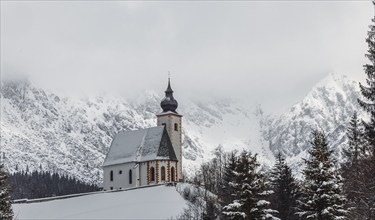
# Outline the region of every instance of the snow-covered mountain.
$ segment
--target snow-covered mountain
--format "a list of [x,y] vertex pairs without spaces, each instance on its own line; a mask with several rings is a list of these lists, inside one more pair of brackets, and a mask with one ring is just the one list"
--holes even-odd
[[[43,89],[26,80],[3,81],[1,85],[1,155],[10,171],[40,169],[54,171],[74,176],[85,181],[100,182],[102,177],[101,166],[113,136],[121,130],[132,130],[156,125],[156,114],[161,110],[159,105],[164,93],[148,91],[132,99],[117,95],[104,95],[81,98],[60,95]],[[279,151],[288,156],[290,161],[296,164],[304,157],[309,146],[308,140],[312,129],[318,126],[326,131],[333,148],[339,152],[340,144],[345,142],[346,125],[357,106],[356,100],[359,94],[357,83],[343,76],[331,74],[314,87],[302,101],[294,105],[291,110],[280,116],[268,116],[258,105],[248,109],[243,104],[229,100],[213,100],[204,102],[186,99],[178,96],[178,89],[175,95],[180,104],[178,110],[183,116],[183,160],[184,171],[189,174],[203,161],[211,157],[214,148],[222,144],[225,150],[247,148],[259,154],[261,162],[272,165],[273,155]]]
[[341,160],[341,150],[347,143],[346,135],[348,123],[355,110],[364,117],[364,115],[360,110],[357,100],[360,96],[358,82],[351,80],[346,76],[332,73],[315,85],[310,92],[306,95],[304,99],[293,106],[290,110],[279,117],[275,118],[269,122],[268,130],[264,130],[264,135],[269,142],[270,149],[275,155],[279,152],[286,156],[292,165],[300,167],[302,161],[301,158],[307,158],[307,151],[310,147],[311,133],[312,129],[322,129],[327,135],[331,149],[333,149],[338,160]]
[[[102,177],[101,167],[113,136],[121,130],[131,130],[156,126],[156,118],[155,114],[161,112],[160,101],[164,95],[162,91],[159,96],[156,92],[148,91],[134,99],[127,99],[121,96],[109,95],[81,98],[75,98],[67,96],[60,96],[52,92],[46,91],[25,80],[3,81],[1,89],[1,152],[9,171],[13,172],[17,170],[48,170],[75,176],[80,179],[86,181],[100,182]],[[250,142],[249,134],[254,134],[259,139],[251,138],[251,145],[257,146],[256,152],[260,153],[268,161],[267,157],[271,153],[263,153],[260,143],[259,117],[255,114],[244,110],[233,103],[226,101],[208,101],[202,102],[178,99],[178,92],[175,93],[180,105],[178,112],[184,115],[183,126],[184,169],[188,174],[205,159],[210,157],[211,151],[220,144],[227,149],[246,147]]]

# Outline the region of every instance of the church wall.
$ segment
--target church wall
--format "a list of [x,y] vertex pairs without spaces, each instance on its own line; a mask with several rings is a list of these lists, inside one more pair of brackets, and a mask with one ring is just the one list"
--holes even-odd
[[147,168],[147,162],[143,162],[142,164],[141,162],[140,171],[141,175],[140,176],[140,182],[141,186],[146,185],[147,185],[147,173],[148,175]]
[[[124,163],[126,164],[121,164],[103,167],[104,174],[103,179],[103,189],[106,190],[110,190],[112,186],[114,190],[117,189],[123,189],[133,187],[137,186],[136,185],[136,170],[138,170],[134,168],[134,163]],[[130,185],[129,182],[129,170],[132,170],[132,182]],[[111,169],[113,172],[113,181],[110,180],[110,175]],[[121,175],[120,171],[122,171]]]
[[[171,161],[164,160],[160,161],[152,161],[144,162],[140,163],[139,167],[134,167],[134,163],[121,164],[103,167],[104,174],[103,179],[103,190],[111,190],[111,186],[113,190],[130,188],[131,187],[142,186],[150,184],[160,184],[172,181],[171,172],[171,168],[174,167],[176,171],[176,161]],[[155,172],[155,181],[152,182],[148,182],[148,175],[152,175],[147,171],[147,166],[149,170],[154,166]],[[129,184],[129,172],[130,168],[132,171],[132,184]],[[165,181],[162,181],[162,167],[166,168],[165,169]],[[113,181],[110,180],[110,172],[113,171]],[[137,178],[141,179],[138,186],[137,184]],[[175,180],[177,180],[176,178],[178,174],[175,172]],[[122,171],[122,174],[119,172]]]
[[[171,178],[168,179],[168,173],[169,175],[170,177],[170,170],[172,166],[176,168],[175,163],[177,162],[173,161],[169,162],[169,167],[168,165],[168,161],[158,161],[159,168],[158,171],[159,174],[158,183],[170,182],[171,180]],[[161,172],[162,167],[166,168],[165,169],[165,181],[162,181],[162,177]]]
[[[169,114],[165,115],[158,115],[157,121],[157,125],[162,127],[163,123],[165,123],[168,134],[170,138],[179,163],[178,164],[178,178],[181,179],[182,177],[182,131],[182,118],[183,117],[172,114]],[[175,123],[177,123],[178,127],[178,131],[175,131]]]
[[[170,176],[170,171],[171,167],[174,167],[176,171],[176,161],[170,161],[168,167],[168,161],[166,160],[161,160],[163,161],[157,160],[159,161],[150,161],[141,163],[140,169],[142,174],[141,177],[141,185],[161,184],[166,182],[170,182],[171,180],[171,176],[168,180],[168,175]],[[151,167],[154,167],[155,171],[155,181],[151,182],[151,181],[148,181],[148,177],[151,180],[151,176],[150,171]],[[162,174],[161,170],[163,166],[165,169],[165,181],[162,181]],[[175,181],[176,179],[177,172],[175,175]],[[149,171],[148,173],[147,168],[148,167]],[[158,167],[158,169],[155,168]],[[148,166],[147,165],[148,162]]]

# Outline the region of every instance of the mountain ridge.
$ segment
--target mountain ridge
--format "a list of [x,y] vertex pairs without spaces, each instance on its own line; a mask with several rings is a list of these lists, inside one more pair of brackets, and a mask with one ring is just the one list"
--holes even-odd
[[307,151],[310,146],[309,142],[311,131],[315,129],[320,129],[325,132],[336,157],[342,162],[341,149],[347,145],[346,132],[348,123],[354,112],[358,111],[360,117],[365,117],[364,113],[359,107],[357,100],[360,96],[358,83],[344,75],[331,73],[315,85],[310,91],[302,100],[291,107],[289,111],[283,114],[277,119],[272,121],[270,126],[272,138],[267,139],[272,142],[270,148],[274,153],[279,152],[285,155],[290,163],[297,167],[301,165],[301,158],[307,158]]
[[[112,94],[81,98],[58,95],[38,87],[26,80],[1,81],[1,157],[5,162],[9,171],[15,172],[17,163],[20,170],[44,169],[74,176],[81,180],[88,182],[101,183],[101,164],[109,147],[112,137],[119,131],[151,127],[156,125],[156,115],[160,110],[161,97],[155,91],[147,90],[137,98],[130,99]],[[319,127],[326,131],[336,156],[341,158],[340,150],[346,143],[346,125],[354,111],[358,109],[356,100],[359,96],[358,84],[345,76],[330,74],[311,89],[304,99],[292,106],[289,111],[281,115],[267,115],[260,106],[246,107],[237,102],[214,100],[202,102],[187,99],[180,101],[179,112],[184,115],[183,132],[184,172],[190,176],[200,164],[210,158],[215,147],[221,145],[226,150],[246,148],[259,155],[261,162],[267,166],[272,166],[274,154],[281,152],[295,168],[300,166],[301,158],[305,158],[309,147],[308,138],[313,128]]]

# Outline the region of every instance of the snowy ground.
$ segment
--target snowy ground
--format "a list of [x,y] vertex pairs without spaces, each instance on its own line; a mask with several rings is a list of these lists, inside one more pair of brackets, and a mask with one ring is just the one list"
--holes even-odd
[[66,199],[57,200],[25,204],[14,204],[13,207],[16,219],[169,219],[180,214],[186,206],[186,202],[175,189],[175,187],[157,186],[126,191],[109,193],[102,193]]

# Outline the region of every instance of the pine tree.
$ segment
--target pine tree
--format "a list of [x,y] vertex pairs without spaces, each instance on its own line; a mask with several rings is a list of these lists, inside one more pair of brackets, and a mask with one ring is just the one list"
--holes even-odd
[[346,199],[342,191],[342,177],[336,172],[334,162],[332,158],[332,151],[328,150],[328,145],[325,134],[315,129],[313,132],[312,148],[309,152],[310,158],[305,161],[306,167],[303,172],[304,176],[304,180],[301,188],[302,194],[301,198],[298,201],[298,216],[303,219],[324,220],[328,220],[345,219],[348,212],[344,207]]
[[[364,65],[364,68],[366,76],[366,86],[360,84],[360,88],[363,98],[364,99],[358,99],[360,106],[368,113],[370,117],[369,121],[362,120],[362,124],[364,125],[364,130],[363,137],[361,141],[362,148],[360,152],[362,153],[356,163],[354,163],[344,166],[344,174],[346,178],[345,183],[345,189],[348,196],[349,204],[352,209],[350,216],[351,219],[364,219],[369,220],[375,219],[375,137],[375,15],[372,20],[366,41],[368,45],[368,52],[366,56],[370,62]],[[373,1],[373,5],[375,5],[375,1]]]
[[272,219],[279,219],[271,215],[276,211],[269,209],[270,202],[265,199],[270,195],[271,192],[266,190],[267,186],[264,176],[258,169],[260,165],[257,160],[257,156],[247,152],[243,151],[237,160],[234,172],[235,178],[229,183],[233,188],[234,193],[233,195],[235,199],[229,204],[224,207],[223,214],[232,219],[245,219],[249,220]]
[[56,174],[58,173],[39,172],[35,170],[31,173],[20,172],[14,173],[9,176],[9,182],[12,189],[11,195],[12,199],[22,199],[26,198],[30,199],[64,195],[80,193],[96,191],[99,190],[97,186],[92,184],[88,184],[67,176]]
[[228,153],[226,159],[223,176],[222,198],[220,202],[222,207],[230,203],[234,200],[234,187],[232,187],[231,183],[235,178],[235,171],[237,160],[237,152],[235,151],[231,151],[233,152]]
[[343,149],[343,152],[346,159],[346,163],[351,164],[357,164],[358,160],[359,160],[360,154],[364,154],[362,146],[362,140],[363,136],[362,134],[362,130],[360,126],[360,122],[358,118],[357,112],[355,110],[352,117],[347,130],[348,146],[347,148]]
[[356,215],[354,210],[357,210],[358,199],[357,191],[358,193],[358,182],[360,178],[362,170],[360,166],[361,160],[361,155],[363,156],[361,149],[361,141],[362,135],[359,127],[360,123],[356,112],[355,111],[348,126],[347,132],[348,144],[346,148],[343,148],[343,152],[345,157],[345,161],[342,167],[342,174],[344,178],[344,190],[348,200],[346,208],[352,210],[349,214],[350,219],[357,219],[352,215]]
[[294,213],[296,206],[296,201],[298,197],[298,186],[292,174],[291,170],[279,152],[277,160],[271,172],[271,176],[270,178],[272,189],[274,192],[271,197],[271,208],[278,211],[277,217],[281,219],[286,219],[290,220],[297,219],[297,217]]
[[9,186],[7,181],[8,179],[8,177],[5,171],[4,172],[4,167],[1,163],[0,166],[0,219],[5,220],[11,220],[13,217],[13,213],[11,203],[11,199],[9,191]]
[[[358,99],[359,104],[364,110],[370,114],[370,121],[367,122],[363,121],[365,129],[365,135],[367,143],[370,148],[372,154],[375,155],[375,25],[371,24],[366,41],[368,45],[368,52],[366,56],[370,62],[370,63],[364,65],[365,73],[367,77],[366,82],[367,86],[365,86],[360,83],[360,89],[364,100]],[[373,23],[375,23],[375,16],[372,20]],[[375,5],[375,1],[373,1],[374,6]]]
[[375,219],[375,159],[375,155],[370,158],[363,158],[359,159],[356,165],[352,164],[349,166],[344,167],[343,175],[345,179],[344,183],[344,187],[348,200],[347,209],[350,209],[349,219],[358,220],[371,220]]

